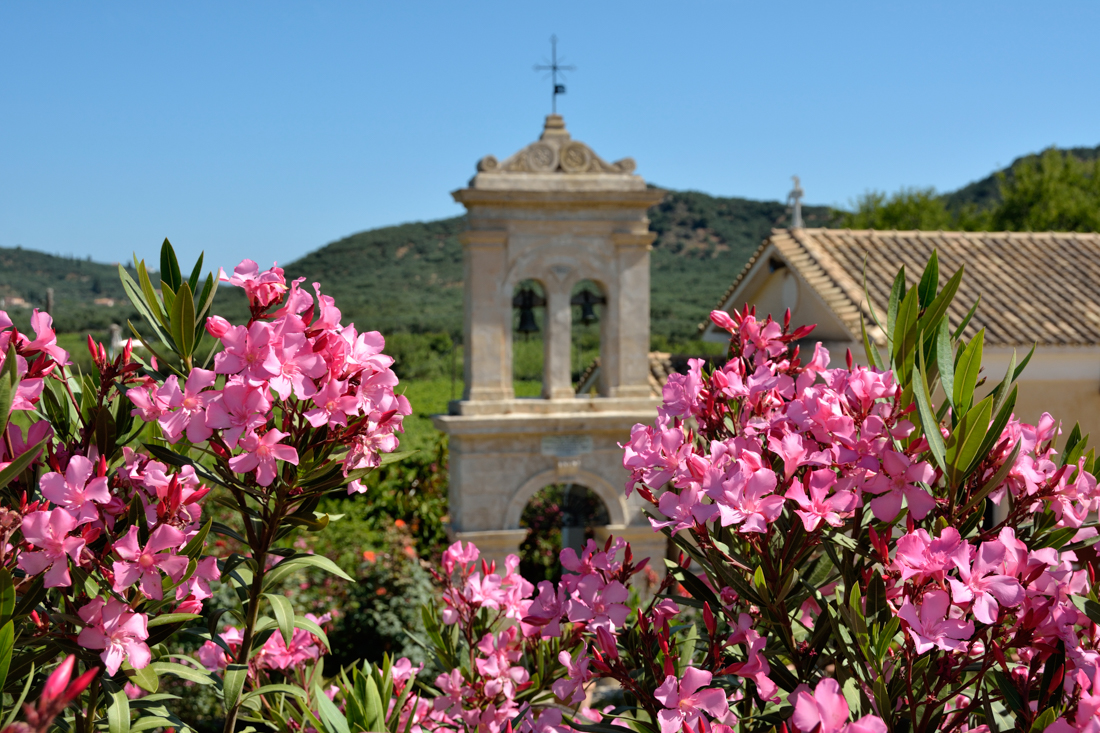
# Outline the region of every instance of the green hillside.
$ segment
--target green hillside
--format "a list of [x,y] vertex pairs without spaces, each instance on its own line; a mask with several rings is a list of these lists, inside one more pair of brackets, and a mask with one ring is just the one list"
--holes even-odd
[[54,291],[54,327],[62,332],[102,332],[112,323],[124,324],[133,313],[119,280],[117,266],[58,256],[20,248],[0,248],[0,302],[18,327],[26,329],[33,308],[46,309],[48,288]]
[[[999,176],[1003,174],[1009,181],[1014,177],[1012,172],[1022,164],[1034,162],[1040,158],[1041,153],[1032,153],[1015,159],[1010,166],[971,183],[953,192],[944,193],[942,197],[950,211],[957,211],[969,205],[981,210],[990,209],[1001,201]],[[1100,156],[1100,145],[1094,148],[1082,147],[1060,149],[1083,161],[1092,161]]]
[[[406,224],[362,232],[330,244],[286,266],[287,276],[322,281],[325,291],[334,295],[347,319],[382,332],[443,332],[460,339],[462,324],[462,257],[457,235],[466,224],[463,217],[430,222]],[[695,337],[697,327],[750,255],[774,226],[784,226],[788,212],[782,203],[715,197],[695,192],[673,192],[650,212],[651,229],[657,233],[652,260],[652,331],[675,342]],[[806,207],[803,214],[808,226],[828,226],[831,215],[827,207]]]

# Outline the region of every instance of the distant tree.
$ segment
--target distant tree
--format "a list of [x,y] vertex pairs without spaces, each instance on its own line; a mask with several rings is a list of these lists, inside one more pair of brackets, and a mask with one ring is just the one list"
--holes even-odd
[[999,175],[1002,201],[993,209],[991,219],[993,229],[1016,231],[1100,231],[1100,159],[1083,161],[1077,157],[1050,147],[1040,155],[1023,161],[1014,168],[1011,176]]
[[855,211],[842,213],[842,226],[855,229],[898,230],[933,230],[954,228],[955,221],[942,199],[933,188],[904,188],[889,196],[885,192],[869,191],[855,201]]

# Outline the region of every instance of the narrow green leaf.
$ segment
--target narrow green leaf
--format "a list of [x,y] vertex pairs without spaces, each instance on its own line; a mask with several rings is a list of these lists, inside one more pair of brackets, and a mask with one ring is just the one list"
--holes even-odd
[[247,665],[233,663],[228,665],[223,675],[223,693],[224,703],[227,709],[230,710],[237,706],[247,675]]
[[161,279],[170,286],[173,292],[178,290],[182,282],[182,277],[178,262],[173,248],[168,239],[166,238],[162,245],[160,257],[161,267]]
[[19,698],[14,702],[8,715],[0,729],[5,729],[13,723],[18,713],[22,711],[22,706],[27,697],[34,679],[35,665],[32,663],[26,676],[26,682]]
[[367,696],[366,701],[366,713],[365,718],[367,726],[367,730],[384,730],[384,715],[385,709],[374,679],[368,679],[366,685]]
[[966,315],[962,320],[953,333],[953,337],[956,341],[960,339],[976,312],[981,300],[980,293],[975,302]]
[[887,329],[888,349],[893,353],[892,347],[896,332],[899,304],[906,294],[905,275],[905,268],[903,265],[896,276],[892,286],[889,298],[887,316]]
[[965,479],[967,470],[973,463],[979,448],[985,439],[991,416],[993,400],[991,396],[985,398],[971,409],[960,421],[952,433],[946,446],[945,458],[947,462],[950,482],[956,488]]
[[159,688],[159,680],[156,672],[152,665],[147,665],[140,670],[131,668],[127,669],[127,674],[134,682],[137,685],[149,693],[156,693]]
[[120,688],[110,694],[111,701],[107,710],[108,720],[108,727],[109,733],[129,733],[130,729],[130,713],[128,697],[123,689]]
[[1001,484],[1011,471],[1015,464],[1015,460],[1018,456],[1022,445],[1018,443],[1015,449],[1009,457],[1002,465],[994,476],[985,483],[977,493],[976,492],[959,513],[962,517],[970,512],[976,505]]
[[280,632],[288,649],[293,636],[295,616],[293,608],[289,599],[281,595],[270,593],[265,593],[264,596],[268,599],[272,606]]
[[919,364],[914,364],[912,379],[914,387],[914,396],[917,403],[922,430],[929,444],[930,452],[941,470],[946,470],[946,453],[942,435],[933,410],[928,388],[923,369],[923,356],[921,356]]
[[935,297],[938,288],[939,272],[937,251],[934,249],[929,259],[918,285],[918,293],[920,308],[927,309]]
[[204,257],[204,252],[200,252],[199,256],[188,280],[188,284],[192,292],[197,292],[197,289],[201,274]]
[[895,365],[901,363],[904,359],[906,352],[916,341],[915,327],[919,310],[918,293],[917,289],[911,289],[905,296],[899,306],[899,310],[895,327],[896,331],[893,336],[893,348],[891,356]]
[[182,283],[175,297],[172,313],[172,321],[173,339],[178,337],[177,344],[181,356],[187,358],[192,355],[195,342],[195,316],[193,295],[187,283]]
[[942,319],[937,331],[936,355],[941,387],[946,397],[946,401],[953,406],[954,374],[954,357],[948,320]]
[[201,618],[201,614],[185,613],[171,613],[159,615],[149,619],[147,623],[147,627],[151,628],[164,625],[168,625],[185,622],[191,620]]
[[288,694],[303,699],[308,699],[308,693],[297,685],[280,683],[266,685],[251,691],[242,697],[242,703],[250,699],[264,695],[275,694],[279,693]]
[[44,438],[19,456],[0,471],[0,488],[5,487],[25,471],[38,457],[49,438]]
[[932,334],[942,320],[946,320],[950,304],[953,300],[961,283],[965,268],[961,268],[953,275],[940,293],[927,308],[924,314],[919,320],[917,330]]
[[13,621],[9,620],[0,629],[0,690],[2,690],[6,684],[14,646],[14,625]]
[[19,380],[16,370],[17,366],[17,361],[14,343],[10,343],[3,367],[0,371],[0,436],[6,430]]
[[885,370],[885,366],[877,346],[869,339],[865,321],[861,315],[861,331],[866,355],[869,363],[876,368],[880,370]]
[[[314,697],[322,720],[325,724],[326,729],[331,733],[351,733],[344,716],[333,702],[319,689],[315,691]],[[369,728],[366,730],[383,730],[379,728]]]
[[974,392],[982,362],[985,330],[981,329],[965,348],[962,353],[955,371],[954,395],[953,404],[956,410],[963,413],[968,412],[972,404]]
[[0,568],[0,624],[6,623],[12,617],[15,607],[16,598],[14,584],[10,572],[5,568]]
[[197,683],[203,685],[215,685],[215,680],[210,672],[174,662],[165,662],[160,661],[154,662],[149,665],[156,674],[171,674],[185,680]]
[[158,296],[150,278],[146,267],[144,261],[138,262],[135,259],[140,285],[145,297],[145,301],[155,317],[160,322],[164,329],[170,329],[167,313],[164,309],[163,302]]

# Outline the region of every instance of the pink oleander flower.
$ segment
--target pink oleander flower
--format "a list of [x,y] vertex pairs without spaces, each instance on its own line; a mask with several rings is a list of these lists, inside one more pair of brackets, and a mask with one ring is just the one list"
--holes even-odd
[[[842,515],[854,510],[858,500],[854,492],[841,490],[829,495],[830,489],[836,485],[837,477],[833,470],[824,469],[810,472],[801,483],[795,482],[785,495],[787,499],[795,501],[800,508],[794,512],[802,519],[805,530],[810,533],[819,526],[822,521],[834,527],[841,527],[845,521]],[[806,491],[807,486],[809,490],[809,497]]]
[[151,652],[145,641],[148,637],[146,615],[131,612],[129,606],[114,598],[105,602],[100,596],[79,609],[78,615],[85,624],[77,639],[79,645],[88,649],[102,649],[100,656],[109,674],[114,675],[125,659],[135,669],[144,669],[151,660]]
[[916,646],[917,653],[922,654],[934,648],[938,648],[945,651],[965,651],[968,642],[974,635],[974,626],[972,622],[947,617],[950,609],[950,599],[946,591],[934,590],[924,594],[919,609],[907,600],[896,615],[908,624],[908,631]]
[[538,594],[527,610],[528,615],[522,619],[522,627],[526,636],[541,635],[542,638],[555,638],[561,635],[561,619],[565,614],[568,603],[565,588],[561,585],[556,586],[549,581],[541,581],[538,585]]
[[139,417],[145,422],[151,422],[159,419],[171,407],[169,396],[163,387],[158,388],[152,384],[144,386],[132,388],[126,392],[128,398],[136,407],[130,412],[134,417]]
[[568,617],[571,622],[585,622],[590,629],[604,627],[611,631],[621,627],[629,614],[629,609],[625,604],[630,594],[622,583],[615,581],[605,584],[597,575],[587,575],[577,582],[575,596],[568,604]]
[[252,306],[264,309],[282,298],[288,288],[286,284],[283,270],[275,265],[269,270],[260,272],[258,264],[250,259],[244,259],[234,269],[233,277],[227,276],[223,270],[219,270],[219,280],[243,288]]
[[689,666],[684,670],[681,681],[669,674],[654,693],[654,697],[666,708],[658,712],[658,719],[662,733],[679,733],[685,725],[696,727],[703,711],[716,719],[729,713],[728,701],[724,692],[720,689],[699,689],[711,684],[712,673]]
[[192,576],[178,587],[176,593],[176,598],[181,601],[190,597],[195,600],[201,601],[212,597],[211,581],[216,581],[220,579],[220,571],[217,564],[217,558],[212,556],[206,556],[199,561]]
[[784,480],[790,480],[797,469],[805,465],[818,466],[827,465],[831,462],[827,453],[815,450],[816,446],[802,436],[797,433],[788,433],[779,438],[773,435],[769,440],[768,448],[783,460],[784,474]]
[[157,395],[167,399],[168,411],[159,416],[158,421],[165,436],[169,442],[175,443],[185,431],[189,442],[196,444],[206,441],[212,434],[212,429],[206,424],[204,409],[218,394],[213,391],[203,391],[213,386],[217,378],[217,373],[208,370],[196,368],[190,372],[183,391],[179,389],[177,375],[170,375]]
[[272,406],[262,390],[239,379],[231,379],[217,397],[209,403],[206,412],[206,425],[211,428],[223,430],[222,437],[230,448],[235,448],[242,433],[263,426],[267,421],[267,414]]
[[162,525],[153,531],[143,549],[138,543],[138,528],[132,525],[126,535],[114,544],[114,549],[121,559],[112,563],[115,576],[113,589],[120,593],[135,583],[140,583],[140,589],[146,598],[157,600],[164,598],[160,571],[164,572],[177,584],[186,571],[189,562],[187,557],[164,551],[180,547],[185,541],[182,531],[167,525]]
[[768,469],[755,470],[743,464],[739,464],[732,477],[710,491],[710,495],[717,505],[723,526],[740,525],[739,529],[740,533],[766,533],[768,524],[775,521],[783,511],[784,497],[772,494],[777,484],[776,474]]
[[25,540],[39,551],[22,551],[18,557],[18,566],[30,575],[37,575],[45,572],[44,583],[45,588],[68,587],[71,583],[68,566],[69,557],[76,563],[85,545],[84,538],[69,535],[77,526],[77,520],[64,508],[56,508],[50,511],[37,511],[24,516],[21,528]]
[[933,539],[925,529],[918,529],[899,538],[896,545],[896,550],[893,567],[901,571],[901,582],[914,577],[919,579],[930,578],[939,581],[943,580],[947,572],[957,566],[969,564],[969,555],[970,545],[962,540],[958,530],[952,527],[945,527],[939,537]]
[[476,561],[479,556],[479,551],[473,542],[467,542],[464,546],[462,541],[457,541],[446,549],[443,553],[442,558],[442,563],[445,573],[449,576],[453,573],[456,565],[464,567]]
[[649,520],[655,530],[667,527],[674,533],[690,528],[697,522],[701,524],[706,522],[718,512],[718,508],[712,504],[702,504],[702,495],[698,487],[693,484],[678,494],[673,491],[666,491],[660,498],[658,507],[665,516],[670,518],[666,521],[659,521],[653,518]]
[[312,400],[316,407],[306,412],[305,417],[313,427],[318,428],[326,424],[346,426],[348,415],[353,416],[357,414],[359,401],[356,395],[347,393],[347,383],[333,379],[329,379],[322,388],[313,395]]
[[292,393],[300,400],[308,399],[316,394],[317,390],[314,380],[319,379],[325,375],[328,370],[323,357],[312,350],[313,344],[301,334],[287,334],[283,336],[281,346],[274,350],[280,366],[279,374],[270,380],[270,386],[283,400],[287,400]]
[[278,430],[270,429],[261,437],[250,431],[240,441],[240,447],[247,452],[229,459],[230,469],[238,473],[246,473],[256,469],[256,481],[262,486],[269,486],[274,480],[277,474],[276,460],[280,460],[294,465],[298,465],[298,454],[293,446],[281,445],[280,441],[289,435]]
[[817,684],[812,695],[806,685],[800,685],[787,699],[795,707],[791,721],[796,728],[804,733],[840,733],[850,716],[849,708],[837,681],[831,678],[823,678]]
[[30,319],[32,329],[36,332],[36,338],[24,347],[29,351],[40,351],[47,354],[60,364],[69,364],[69,354],[57,345],[55,333],[52,326],[52,318],[49,313],[41,312],[35,309]]
[[957,563],[960,580],[949,579],[953,601],[957,604],[973,601],[971,612],[978,621],[988,624],[995,624],[1000,606],[1015,606],[1025,599],[1025,590],[1016,578],[995,572],[1005,564],[1007,549],[999,540],[982,543],[972,566],[967,562]]
[[64,477],[61,473],[51,472],[43,475],[40,483],[43,496],[50,501],[68,510],[80,525],[93,520],[98,514],[92,503],[106,504],[111,501],[107,477],[91,478],[96,466],[87,458],[76,454],[70,458]]
[[570,705],[575,705],[583,701],[586,696],[584,686],[593,676],[588,668],[591,660],[587,655],[587,649],[582,649],[575,661],[568,651],[561,651],[558,656],[559,661],[566,669],[566,676],[554,682],[551,689],[558,699]]
[[915,485],[916,482],[930,483],[935,475],[935,471],[928,463],[922,462],[914,464],[908,456],[888,449],[883,456],[882,465],[883,471],[872,477],[864,486],[865,491],[881,495],[871,501],[871,508],[875,517],[881,521],[892,521],[901,510],[902,499],[906,499],[910,515],[916,520],[922,520],[935,506],[935,499],[925,490]]
[[258,384],[280,375],[281,366],[271,346],[272,328],[270,324],[257,321],[249,327],[237,326],[230,329],[221,339],[225,349],[215,356],[215,372],[219,374],[241,375],[254,383]]

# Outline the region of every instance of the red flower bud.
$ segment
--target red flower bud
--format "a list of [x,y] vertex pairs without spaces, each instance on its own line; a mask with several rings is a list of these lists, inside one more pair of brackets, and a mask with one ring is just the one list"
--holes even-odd
[[51,674],[48,678],[43,688],[41,696],[43,701],[50,702],[61,697],[68,686],[75,663],[75,655],[69,655]]

